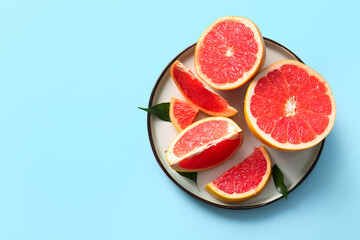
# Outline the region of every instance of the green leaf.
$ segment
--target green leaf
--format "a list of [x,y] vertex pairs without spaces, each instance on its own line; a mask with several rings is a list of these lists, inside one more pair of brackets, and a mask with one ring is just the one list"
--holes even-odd
[[197,172],[176,172],[179,174],[184,177],[188,178],[189,179],[195,183],[197,186]]
[[273,178],[276,188],[279,193],[283,194],[283,195],[287,200],[287,196],[288,190],[284,182],[284,176],[282,172],[279,167],[275,164],[274,165],[272,169],[272,174]]
[[170,121],[169,113],[170,103],[170,102],[166,102],[151,106],[150,108],[146,108],[138,107],[140,109],[150,113],[151,114],[157,117],[162,120],[171,122]]

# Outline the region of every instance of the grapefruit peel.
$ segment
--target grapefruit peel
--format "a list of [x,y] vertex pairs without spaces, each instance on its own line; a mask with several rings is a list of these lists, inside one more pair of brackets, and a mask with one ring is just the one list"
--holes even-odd
[[[198,41],[196,45],[194,58],[195,70],[198,76],[208,84],[215,89],[220,90],[229,90],[237,88],[243,85],[254,77],[261,69],[265,62],[266,56],[265,46],[263,38],[260,31],[254,22],[246,18],[237,16],[226,16],[218,19],[214,22],[203,32]],[[256,54],[256,59],[255,61],[248,71],[243,71],[243,75],[236,80],[232,82],[222,83],[217,83],[212,80],[212,77],[207,76],[202,69],[203,65],[200,59],[205,47],[204,46],[204,41],[210,32],[214,30],[217,25],[225,21],[229,21],[237,23],[243,24],[253,32],[253,37],[257,45],[258,50]],[[232,61],[231,58],[235,56],[237,52],[235,46],[231,46],[235,44],[228,44],[228,39],[225,39],[230,36],[222,36],[226,42],[226,46],[214,46],[218,48],[218,52],[222,52],[223,56],[222,57],[226,56],[229,60],[228,62]],[[236,61],[244,61],[242,59]],[[230,66],[233,66],[230,62]],[[236,70],[235,72],[232,74],[236,74]],[[211,48],[214,48],[212,45]]]
[[172,97],[170,102],[169,113],[170,120],[173,124],[176,129],[180,132],[193,123],[195,118],[199,111],[198,107],[186,101],[181,100],[174,97]]
[[[271,171],[271,161],[269,156],[266,150],[263,146],[260,146],[260,147],[254,150],[254,154],[257,149],[261,151],[266,161],[266,170],[261,180],[256,187],[246,192],[240,193],[236,193],[230,194],[223,191],[218,188],[216,184],[213,183],[217,180],[217,179],[216,179],[205,186],[205,188],[212,196],[221,201],[231,203],[237,203],[245,201],[254,198],[259,195],[266,186],[270,179]],[[218,179],[222,177],[225,174],[229,171],[236,167],[241,166],[242,162],[237,165],[224,172]],[[247,158],[243,160],[243,162],[249,157],[253,154],[250,154]]]
[[[326,81],[321,75],[311,68],[304,64],[298,61],[294,60],[284,60],[275,63],[267,67],[257,74],[250,84],[246,92],[244,108],[245,119],[249,128],[256,138],[266,145],[272,148],[277,150],[290,151],[297,151],[307,149],[314,146],[323,140],[330,132],[334,125],[336,113],[336,106],[334,98],[330,87]],[[329,119],[329,122],[325,130],[321,134],[317,134],[316,138],[308,142],[302,142],[299,144],[293,144],[288,142],[284,143],[281,143],[275,140],[271,135],[266,133],[260,129],[257,123],[257,119],[253,115],[250,108],[252,100],[252,96],[255,96],[254,90],[259,80],[268,74],[268,73],[278,69],[286,64],[293,65],[297,67],[301,68],[307,72],[311,78],[312,75],[317,78],[324,85],[326,89],[326,95],[328,95],[331,103],[331,114],[328,115]],[[296,102],[285,105],[285,110],[290,112],[285,115],[293,116],[296,112]],[[289,101],[292,99],[288,99],[288,103]]]
[[[172,78],[180,92],[187,101],[193,104],[199,108],[203,112],[211,116],[231,117],[237,113],[237,110],[229,105],[227,101],[212,89],[203,81],[197,77],[195,75],[190,69],[178,60],[176,60],[172,65],[170,71]],[[186,82],[181,80],[178,74],[179,72]],[[213,108],[215,107],[219,109],[216,112]],[[183,88],[187,88],[186,90]]]
[[[244,137],[242,129],[232,120],[228,118],[222,117],[209,117],[198,121],[192,124],[179,133],[171,143],[166,152],[166,158],[171,168],[178,172],[197,172],[206,170],[217,166],[229,159],[237,152],[243,143],[243,139]],[[176,156],[174,152],[174,148],[176,144],[187,132],[196,127],[206,122],[211,121],[228,121],[228,129],[226,135],[219,138],[206,143],[198,147],[194,148],[188,152],[180,156]],[[185,168],[182,163],[185,161],[189,162],[194,158],[196,162],[196,157],[200,156],[207,151],[227,140],[239,140],[239,142],[235,148],[231,150],[230,154],[223,159],[221,159],[210,165],[204,167],[196,168]],[[211,130],[207,132],[211,134]],[[193,143],[188,142],[189,145]],[[222,152],[219,149],[218,152]]]

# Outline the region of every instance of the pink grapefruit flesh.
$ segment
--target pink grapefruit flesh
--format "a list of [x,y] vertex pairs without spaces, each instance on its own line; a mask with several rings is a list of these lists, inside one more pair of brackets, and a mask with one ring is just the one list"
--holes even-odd
[[181,131],[193,123],[195,118],[199,111],[199,108],[192,104],[186,101],[178,99],[173,97],[171,99],[169,113],[170,119],[171,121],[175,127],[179,132]]
[[219,116],[228,117],[232,116],[237,113],[237,110],[230,106],[228,102],[199,79],[191,72],[189,68],[177,60],[173,64],[171,68],[171,75],[175,83],[180,91],[187,101],[197,106],[201,111],[206,113],[212,116]]
[[197,74],[213,88],[221,90],[227,90],[239,87],[251,79],[261,68],[265,59],[265,49],[262,36],[256,25],[248,19],[236,16],[227,16],[219,19],[209,26],[200,37],[196,46],[195,55],[195,67]]
[[253,150],[255,151],[240,163],[225,172],[215,180],[208,184],[205,188],[209,193],[218,199],[225,202],[240,202],[257,196],[263,189],[266,185],[269,179],[271,171],[271,161],[264,147],[262,146]]
[[335,101],[330,88],[325,79],[319,74],[309,67],[297,61],[289,60],[285,60],[272,65],[260,72],[249,86],[245,99],[245,117],[251,131],[264,143],[273,148],[291,151],[305,149],[314,146],[325,138],[331,130],[334,124],[336,112]]
[[167,160],[172,168],[177,171],[188,172],[197,172],[212,168],[222,163],[227,160],[239,149],[243,142],[243,133],[242,131],[235,122],[228,118],[222,117],[209,117],[196,122],[191,125],[184,130],[173,140],[168,149],[167,154]]

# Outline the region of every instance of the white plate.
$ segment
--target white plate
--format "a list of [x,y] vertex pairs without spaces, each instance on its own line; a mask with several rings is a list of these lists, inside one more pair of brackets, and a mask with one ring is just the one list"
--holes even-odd
[[[239,125],[244,132],[244,142],[241,148],[232,158],[221,165],[215,168],[198,173],[197,184],[186,178],[180,175],[170,167],[166,159],[166,151],[171,142],[178,133],[172,123],[163,121],[153,116],[148,115],[148,130],[151,146],[157,161],[169,178],[178,186],[183,190],[192,196],[206,203],[220,207],[234,209],[244,209],[260,207],[280,199],[282,196],[276,189],[272,178],[259,196],[241,203],[227,203],[217,200],[204,189],[205,185],[215,179],[228,169],[240,162],[254,150],[254,147],[258,147],[263,144],[256,139],[250,131],[245,120],[243,111],[244,99],[248,84],[237,89],[228,91],[216,91],[228,101],[230,105],[236,108],[239,112],[232,119]],[[310,149],[294,152],[285,152],[276,150],[266,147],[273,164],[277,164],[282,171],[285,177],[285,182],[290,192],[296,188],[310,173],[316,164],[321,153],[325,140]],[[172,97],[184,99],[180,92],[172,80],[170,73],[170,68],[173,62],[178,59],[191,69],[195,74],[194,67],[194,58],[195,44],[186,49],[177,56],[169,63],[160,76],[155,85],[150,97],[149,106],[164,102],[169,102]],[[297,56],[285,47],[270,39],[264,37],[266,49],[266,59],[264,67],[281,60],[292,59],[303,62]],[[200,113],[195,120],[207,117],[207,115]]]

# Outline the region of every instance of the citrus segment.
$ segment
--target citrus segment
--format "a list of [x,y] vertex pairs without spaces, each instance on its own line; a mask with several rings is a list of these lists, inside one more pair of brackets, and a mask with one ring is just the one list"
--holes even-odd
[[271,163],[270,158],[263,146],[255,148],[253,153],[251,154],[239,164],[229,169],[216,179],[208,184],[205,188],[211,195],[220,200],[226,202],[240,202],[257,196],[263,189],[266,185],[269,179],[271,171]]
[[181,131],[193,123],[195,118],[199,111],[199,108],[192,104],[182,100],[175,98],[171,98],[169,112],[170,120],[178,131],[180,132]]
[[258,74],[249,86],[245,99],[245,117],[248,125],[252,132],[263,142],[272,148],[292,151],[304,149],[314,146],[325,138],[331,130],[334,124],[336,112],[335,101],[330,88],[325,79],[315,71],[309,67],[297,61],[291,60],[285,60],[274,64],[268,67]]
[[243,142],[243,133],[242,131],[235,122],[228,118],[222,117],[209,117],[196,122],[185,129],[173,140],[168,149],[166,157],[171,167],[176,171],[189,172],[195,172],[205,170],[217,166],[230,158],[241,146]]
[[[186,132],[176,143],[174,147],[174,152],[175,156],[180,157],[190,152],[193,148],[197,148],[203,145],[221,138],[227,134],[229,125],[228,121],[220,120],[214,120],[210,121],[206,121],[199,125],[195,126],[191,129]],[[191,142],[193,144],[187,144]],[[210,133],[209,135],[209,131],[211,131]]]
[[228,117],[232,116],[237,113],[237,110],[231,107],[228,102],[215,92],[207,86],[192,73],[189,68],[177,60],[173,64],[171,68],[171,75],[175,83],[180,91],[187,101],[197,106],[202,111],[212,116],[221,116]]
[[252,78],[261,68],[265,59],[265,55],[263,39],[260,32],[255,24],[248,19],[242,17],[232,16],[228,16],[219,19],[209,26],[200,37],[196,46],[195,53],[195,68],[198,75],[212,87],[216,89],[223,90],[233,89],[242,85]]
[[183,169],[201,169],[197,171],[208,169],[210,165],[211,166],[216,166],[223,162],[223,160],[229,159],[233,154],[235,150],[240,146],[242,139],[238,137],[234,139],[227,139],[220,142],[215,145],[211,145],[208,149],[190,158],[186,158],[178,164]]

